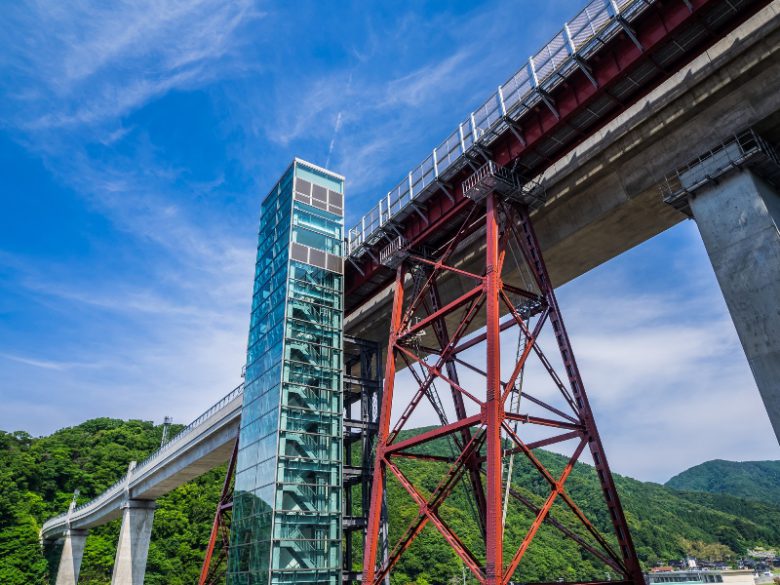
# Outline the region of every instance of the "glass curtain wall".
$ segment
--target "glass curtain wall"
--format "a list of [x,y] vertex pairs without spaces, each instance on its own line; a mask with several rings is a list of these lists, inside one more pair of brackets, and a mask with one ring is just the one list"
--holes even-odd
[[289,583],[335,585],[341,582],[342,341],[343,269],[343,178],[297,158],[262,203],[238,456],[227,585],[277,585]]

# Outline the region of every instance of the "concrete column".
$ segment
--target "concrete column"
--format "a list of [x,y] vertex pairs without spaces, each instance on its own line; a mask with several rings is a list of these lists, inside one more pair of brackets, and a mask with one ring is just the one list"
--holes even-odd
[[699,190],[689,203],[765,406],[776,434],[780,442],[780,230],[780,195],[759,177],[748,170],[726,174],[715,183]]
[[155,505],[154,501],[142,500],[129,500],[122,507],[122,521],[111,585],[143,585],[149,544],[151,539],[151,535]]
[[64,536],[64,541],[55,583],[57,585],[77,585],[78,581],[79,573],[87,536],[87,530],[77,530],[69,529]]

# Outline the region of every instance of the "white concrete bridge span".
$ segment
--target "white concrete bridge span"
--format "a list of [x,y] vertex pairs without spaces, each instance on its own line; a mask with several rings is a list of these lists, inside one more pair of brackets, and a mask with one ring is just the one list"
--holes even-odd
[[146,459],[138,464],[130,461],[128,473],[112,486],[91,501],[71,508],[68,512],[45,522],[41,530],[42,540],[49,541],[64,538],[63,554],[57,579],[57,585],[73,585],[77,583],[80,563],[88,530],[121,517],[123,521],[112,583],[142,584],[154,510],[154,500],[179,486],[226,462],[229,457],[238,434],[244,386],[239,386],[226,395]]
[[120,517],[122,504],[128,500],[154,500],[228,460],[238,430],[244,387],[238,386],[143,461],[136,465],[122,478],[96,498],[44,523],[41,532],[42,539],[48,540],[59,537],[68,530],[84,530],[95,527]]

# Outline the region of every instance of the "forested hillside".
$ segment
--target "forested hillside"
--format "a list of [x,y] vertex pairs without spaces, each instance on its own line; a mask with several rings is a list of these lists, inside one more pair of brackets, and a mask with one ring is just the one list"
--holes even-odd
[[712,460],[693,467],[671,478],[665,485],[677,490],[726,494],[756,501],[780,505],[780,461],[759,461],[737,462],[721,460]]
[[[66,510],[74,489],[80,489],[82,502],[94,497],[123,474],[129,461],[141,459],[159,445],[162,430],[148,422],[95,419],[38,439],[23,433],[0,433],[0,585],[47,584],[50,568],[38,542],[38,531],[44,519]],[[723,495],[680,493],[660,485],[618,476],[616,480],[642,561],[649,565],[679,557],[686,551],[697,550],[713,556],[736,554],[753,545],[780,546],[780,507]],[[221,467],[159,500],[155,517],[146,582],[152,585],[195,584],[224,473]],[[560,537],[558,532],[545,525],[522,563],[522,580],[569,578],[603,578],[606,572],[600,562]],[[395,570],[393,583],[439,584],[448,582],[462,574],[458,561],[432,527],[426,529]],[[80,584],[109,584],[119,526],[117,521],[89,533]],[[577,465],[567,485],[576,499],[601,528],[606,528],[607,518],[594,472],[588,465]],[[441,509],[441,514],[466,543],[478,551],[479,533],[466,495],[458,489]],[[392,536],[399,536],[418,509],[395,482],[389,482],[389,502]],[[518,457],[512,483],[526,498],[539,503],[547,487]],[[403,467],[404,473],[424,489],[433,490],[440,476],[436,463],[409,460]],[[532,518],[514,508],[507,519],[507,540],[515,545]],[[554,471],[563,466],[563,457],[540,451],[540,459]],[[577,524],[562,506],[555,506],[552,514],[573,529]]]
[[[117,420],[102,418],[88,421],[78,426],[61,430],[47,437],[33,438],[23,433],[0,433],[0,585],[27,585],[48,583],[48,566],[38,542],[38,530],[45,519],[66,511],[75,488],[81,491],[80,502],[87,501],[122,477],[130,460],[141,460],[159,446],[163,429],[149,422]],[[154,522],[153,541],[150,548],[146,583],[152,585],[179,585],[196,583],[202,557],[202,548],[208,537],[215,505],[220,493],[224,470],[217,469],[159,500]],[[89,532],[79,584],[94,585],[110,583],[119,528],[119,520]]]

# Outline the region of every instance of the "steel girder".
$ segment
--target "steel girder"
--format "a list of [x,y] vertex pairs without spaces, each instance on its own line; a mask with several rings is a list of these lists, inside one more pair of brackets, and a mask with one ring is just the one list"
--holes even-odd
[[[597,131],[676,72],[681,65],[689,61],[767,4],[769,0],[753,0],[734,8],[729,0],[665,0],[653,3],[653,7],[632,24],[635,37],[641,42],[642,49],[626,34],[619,34],[611,39],[577,71],[547,96],[555,105],[555,112],[546,107],[536,107],[524,110],[523,115],[506,128],[502,135],[485,148],[487,157],[508,168],[517,163],[529,179],[540,174],[560,157]],[[423,243],[448,228],[468,204],[461,185],[473,174],[473,167],[466,166],[454,177],[448,178],[441,191],[433,195],[414,213],[393,228],[396,232],[413,245]],[[392,282],[391,272],[378,261],[378,250],[357,259],[350,257],[346,272],[346,314],[349,314]],[[702,27],[706,32],[670,62],[661,67],[655,61],[657,55],[675,45],[677,36],[685,35],[695,27]],[[645,75],[634,84],[627,95],[616,98],[612,93],[615,87],[639,68],[644,66],[653,67],[655,75]],[[597,101],[604,99],[611,101],[611,107],[588,122],[576,122],[577,118]],[[566,128],[573,129],[553,154],[538,151],[541,144]],[[727,9],[733,13],[720,23],[716,32],[709,28],[710,13]],[[531,155],[534,162],[524,161]]]

